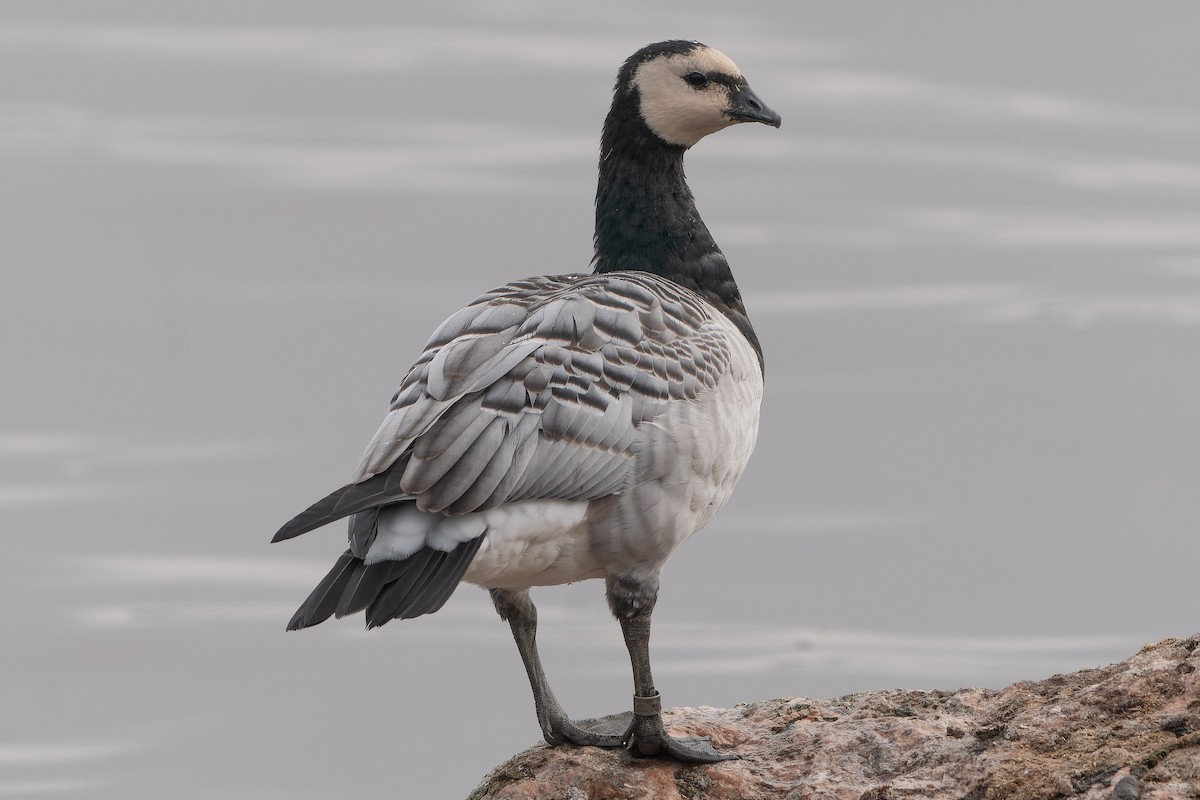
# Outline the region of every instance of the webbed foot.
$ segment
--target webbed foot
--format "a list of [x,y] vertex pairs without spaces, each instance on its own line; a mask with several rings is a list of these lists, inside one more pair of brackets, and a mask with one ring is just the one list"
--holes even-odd
[[573,721],[565,717],[549,720],[543,729],[544,737],[549,744],[554,745],[570,742],[577,745],[607,748],[617,748],[624,747],[632,724],[630,711],[601,717]]
[[728,760],[736,760],[741,757],[733,753],[719,753],[713,748],[709,737],[673,737],[667,733],[662,720],[660,699],[657,693],[650,697],[634,697],[635,711],[627,736],[627,747],[634,756],[666,755],[685,763],[715,763]]

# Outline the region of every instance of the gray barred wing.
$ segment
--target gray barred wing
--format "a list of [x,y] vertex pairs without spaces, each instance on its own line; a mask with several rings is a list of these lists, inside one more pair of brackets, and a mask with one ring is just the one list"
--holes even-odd
[[526,499],[594,499],[630,488],[635,458],[645,443],[640,428],[668,411],[672,401],[691,399],[716,385],[731,366],[730,326],[700,297],[670,281],[643,272],[621,272],[582,276],[544,276],[511,283],[485,294],[447,320],[435,333],[394,397],[390,411],[366,451],[354,480],[358,484],[390,471],[387,483],[397,488],[395,500],[413,498],[420,510],[463,514]]

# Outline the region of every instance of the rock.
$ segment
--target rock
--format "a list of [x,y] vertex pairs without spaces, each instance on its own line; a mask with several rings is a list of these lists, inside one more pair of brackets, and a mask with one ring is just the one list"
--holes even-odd
[[926,800],[1033,800],[1070,797],[1085,800],[1182,800],[1200,795],[1200,635],[1149,645],[1125,662],[1032,682],[1019,682],[1002,690],[964,689],[957,691],[872,691],[821,702],[795,697],[727,708],[681,708],[665,713],[668,728],[676,735],[710,735],[717,750],[737,752],[742,760],[692,767],[666,760],[634,758],[624,751],[538,744],[492,770],[469,800],[724,800],[898,800],[905,797]]

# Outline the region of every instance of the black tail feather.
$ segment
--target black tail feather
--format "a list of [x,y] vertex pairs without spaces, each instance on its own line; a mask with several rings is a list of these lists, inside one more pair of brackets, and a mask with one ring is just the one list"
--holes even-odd
[[406,619],[434,612],[441,608],[453,593],[482,544],[483,536],[462,543],[449,553],[425,547],[402,561],[386,561],[368,566],[348,549],[292,617],[287,630],[296,630],[318,624],[333,615],[340,617],[366,608],[367,627],[374,628],[396,618]]
[[402,578],[410,569],[408,565],[409,559],[402,561],[389,561],[370,567],[359,561],[359,567],[352,579],[348,581],[337,605],[337,616],[341,617],[364,610],[383,590],[386,585]]
[[388,592],[392,592],[402,584],[411,583],[409,590],[402,593],[397,592],[387,601],[383,593],[367,609],[367,623],[369,628],[377,627],[393,619],[409,619],[439,610],[450,597],[470,565],[483,542],[484,535],[457,545],[453,551],[446,553],[425,548],[419,554],[428,554],[431,565],[414,565],[414,573],[419,568],[418,578],[408,577],[390,585]]
[[317,624],[329,618],[335,611],[341,592],[341,585],[354,573],[356,564],[362,564],[348,551],[340,557],[331,570],[321,581],[293,616],[287,626],[287,630],[296,630]]
[[[441,581],[427,585],[413,601],[413,605],[407,614],[408,618],[435,612],[446,603],[469,566],[471,560],[467,560],[455,565],[453,568],[458,576],[453,582]],[[482,542],[482,536],[475,541]]]
[[372,602],[366,610],[367,628],[377,627],[395,618],[403,618],[404,611],[413,608],[413,601],[421,591],[441,570],[450,554],[425,548],[405,560],[413,564],[405,580],[398,580],[390,583]]
[[431,614],[444,606],[457,587],[467,569],[475,558],[475,554],[484,543],[484,537],[480,536],[462,544],[470,546],[470,553],[443,568],[451,570],[455,576],[454,581],[439,581],[425,584],[418,595],[414,597],[413,602],[403,619],[424,614]]

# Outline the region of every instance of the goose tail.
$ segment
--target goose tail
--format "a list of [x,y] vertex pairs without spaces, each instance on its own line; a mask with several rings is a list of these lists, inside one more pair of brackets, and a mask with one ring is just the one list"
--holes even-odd
[[333,616],[341,617],[365,610],[367,627],[375,628],[393,619],[407,619],[435,612],[441,608],[453,593],[482,544],[484,536],[458,544],[453,550],[446,551],[425,547],[405,559],[367,564],[348,549],[294,614],[287,626],[288,631],[311,627]]

